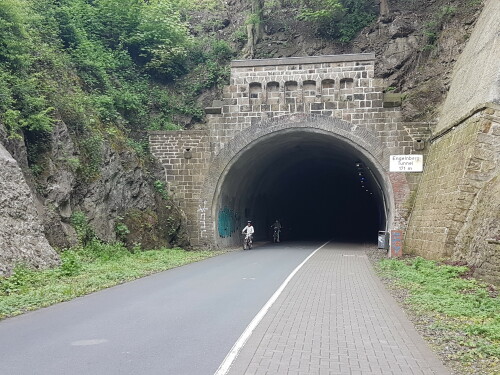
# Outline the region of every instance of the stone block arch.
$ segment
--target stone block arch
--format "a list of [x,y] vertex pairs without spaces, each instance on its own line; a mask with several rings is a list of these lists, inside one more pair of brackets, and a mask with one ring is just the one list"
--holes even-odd
[[[399,108],[385,106],[382,83],[374,77],[375,54],[357,54],[237,61],[232,61],[230,85],[223,90],[223,100],[214,102],[213,106],[207,109],[207,127],[179,132],[150,132],[151,150],[164,166],[166,178],[170,192],[185,214],[189,239],[194,246],[230,245],[231,235],[238,232],[236,222],[248,216],[261,215],[263,206],[254,202],[269,200],[271,209],[277,213],[284,210],[283,197],[277,197],[277,187],[288,190],[280,181],[286,179],[298,197],[309,187],[295,188],[305,180],[314,180],[310,185],[317,190],[326,185],[340,195],[346,190],[347,180],[359,184],[348,188],[376,195],[384,204],[383,220],[379,217],[373,222],[386,224],[383,229],[406,229],[408,200],[411,191],[415,190],[418,177],[387,172],[389,155],[415,153],[414,139],[425,139],[428,135],[428,124],[403,124]],[[366,167],[359,171],[359,180],[352,180],[351,170],[356,163]],[[235,192],[238,186],[243,186],[242,195],[249,195],[255,189],[255,198],[243,200]],[[296,170],[313,171],[322,177],[296,175]],[[279,179],[269,172],[274,164],[284,166],[275,172],[281,174]],[[225,204],[221,216],[217,217],[217,198]],[[353,88],[342,88],[341,80],[352,79]],[[252,169],[265,171],[260,175],[241,174]],[[184,148],[190,148],[193,157],[187,159],[183,157]],[[253,183],[251,190],[246,189],[245,176]],[[218,240],[217,222],[224,227]],[[365,197],[358,194],[353,198],[363,201]],[[339,208],[346,209],[343,202],[338,202]],[[339,181],[339,186],[333,186],[331,181]],[[330,170],[329,164],[339,166]],[[331,172],[334,178],[325,178]],[[301,207],[305,213],[309,207]]]
[[[236,222],[229,224],[231,228],[241,226],[247,215],[255,215],[251,208],[245,207],[246,203],[236,202],[240,198],[237,191],[228,191],[228,189],[241,189],[245,184],[244,168],[252,168],[252,153],[257,152],[256,157],[268,157],[273,160],[288,154],[279,153],[273,149],[273,144],[283,147],[300,147],[301,142],[324,151],[331,145],[341,148],[350,155],[346,160],[358,160],[365,166],[365,171],[370,177],[380,199],[380,204],[384,206],[384,227],[390,227],[394,221],[395,211],[394,196],[391,180],[388,175],[388,164],[384,154],[384,149],[374,133],[365,128],[357,127],[341,119],[322,116],[301,114],[285,116],[260,122],[238,133],[211,162],[201,196],[201,201],[204,208],[203,215],[200,219],[200,241],[206,245],[225,246],[235,245],[239,241],[238,230],[234,232],[236,236],[228,236],[228,228],[217,228],[219,221],[219,211],[224,213],[224,217],[232,217]],[[266,169],[265,161],[260,160],[254,168]],[[255,176],[248,176],[247,182],[260,179]],[[234,167],[241,176],[236,178],[232,171]],[[294,140],[285,140],[301,137],[302,141]],[[258,185],[265,186],[265,182],[259,181]],[[266,229],[262,224],[260,230]],[[219,236],[219,231],[225,235]]]

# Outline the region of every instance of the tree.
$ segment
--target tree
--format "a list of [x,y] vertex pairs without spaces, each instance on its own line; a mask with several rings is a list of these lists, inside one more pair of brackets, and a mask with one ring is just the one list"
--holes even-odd
[[262,20],[263,12],[264,0],[251,0],[251,14],[247,21],[247,43],[243,51],[243,56],[246,58],[253,58],[255,55],[255,46],[261,38],[262,34]]
[[389,4],[388,0],[380,0],[379,11],[380,18],[381,17],[383,17],[389,14],[390,10],[389,8]]

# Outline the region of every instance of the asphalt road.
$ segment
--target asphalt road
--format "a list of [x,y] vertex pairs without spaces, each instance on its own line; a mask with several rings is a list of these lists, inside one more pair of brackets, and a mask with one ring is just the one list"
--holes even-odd
[[81,374],[92,375],[135,374],[210,375],[214,373],[245,328],[286,278],[321,242],[271,244],[244,251],[233,252],[154,275],[70,301],[0,322],[0,375],[35,375]]

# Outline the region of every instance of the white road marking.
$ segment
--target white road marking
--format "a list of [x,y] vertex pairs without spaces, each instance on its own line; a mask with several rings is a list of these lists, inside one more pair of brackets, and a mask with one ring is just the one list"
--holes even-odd
[[92,339],[88,340],[82,340],[71,342],[71,346],[85,346],[96,345],[104,343],[108,341],[109,340],[103,339]]
[[236,342],[214,375],[226,375],[234,361],[235,360],[255,329],[278,298],[292,278],[309,259],[319,250],[329,243],[331,241],[327,241],[308,256],[301,264],[297,266],[271,297],[250,323]]

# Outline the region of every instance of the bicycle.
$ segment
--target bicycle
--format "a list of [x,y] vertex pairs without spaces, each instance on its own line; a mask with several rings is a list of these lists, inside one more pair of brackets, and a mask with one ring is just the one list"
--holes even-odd
[[276,243],[280,242],[279,239],[280,229],[278,228],[274,228],[273,237],[273,242]]
[[243,239],[243,250],[251,249],[252,247],[252,236],[250,234],[246,234]]

